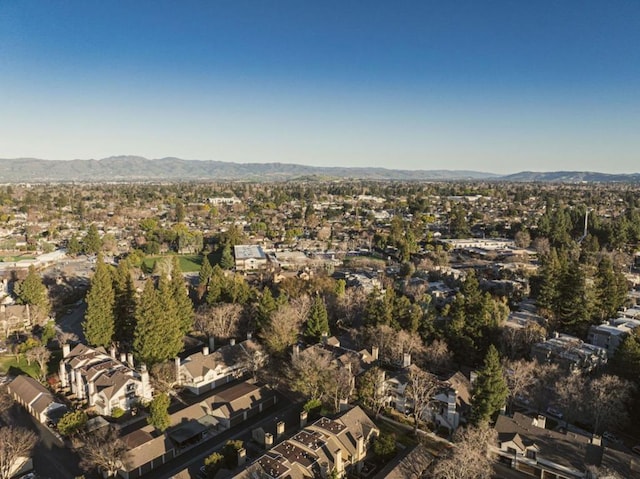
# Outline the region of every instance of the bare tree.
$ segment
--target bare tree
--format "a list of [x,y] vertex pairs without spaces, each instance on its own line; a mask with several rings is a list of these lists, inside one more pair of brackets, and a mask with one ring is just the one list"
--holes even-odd
[[594,433],[600,434],[605,430],[619,425],[627,419],[626,404],[630,399],[633,388],[632,384],[628,381],[615,376],[605,374],[601,376],[593,379],[589,383],[586,396],[582,396],[587,414],[591,421]]
[[529,357],[532,345],[542,341],[546,338],[546,329],[535,322],[529,322],[522,328],[516,328],[508,327],[504,328],[501,337],[501,348],[504,354],[513,359]]
[[443,340],[436,339],[424,349],[424,359],[430,369],[438,371],[442,371],[450,368],[453,360],[453,353],[449,351],[447,343]]
[[334,367],[331,354],[327,351],[317,346],[313,346],[297,354],[292,354],[291,364],[288,373],[290,380],[291,388],[312,400],[321,400],[325,399],[331,388],[331,384],[334,380]]
[[504,365],[505,374],[509,391],[509,401],[512,405],[516,397],[526,397],[528,394],[531,387],[536,381],[535,372],[539,364],[536,361],[517,360],[515,361],[506,361]]
[[296,305],[292,304],[280,306],[272,315],[269,322],[260,333],[261,338],[270,353],[281,356],[295,344],[298,338],[301,326],[306,318],[303,312],[308,310],[305,304],[296,303]]
[[8,426],[6,427],[0,427],[0,479],[8,479],[13,476],[14,468],[19,465],[23,460],[29,456],[37,441],[37,437],[33,432],[23,428]]
[[96,469],[110,477],[115,477],[118,470],[125,467],[128,459],[128,449],[126,445],[120,438],[116,429],[110,426],[85,435],[83,438],[84,444],[81,449],[82,457],[80,465],[84,470],[89,471]]
[[429,373],[415,366],[410,366],[408,374],[408,383],[405,391],[405,395],[411,402],[411,414],[414,420],[414,435],[417,435],[419,422],[424,416],[432,402],[434,394],[436,393],[440,386],[436,377]]
[[493,467],[494,457],[489,454],[489,447],[497,444],[497,432],[485,424],[478,427],[468,427],[464,429],[459,429],[454,436],[454,447],[445,450],[440,456],[428,476],[432,479],[490,479],[493,474]]
[[196,315],[195,322],[195,329],[202,332],[208,336],[212,336],[218,339],[227,339],[237,336],[242,315],[243,309],[242,305],[234,303],[222,303],[212,306],[204,306],[199,309]]
[[340,408],[340,402],[343,400],[349,400],[353,393],[355,388],[355,372],[359,366],[356,359],[354,358],[347,360],[349,361],[345,364],[332,363],[333,381],[329,383],[335,412],[339,412]]
[[58,341],[58,342],[61,346],[65,344],[67,344],[71,342],[76,342],[78,341],[78,337],[75,333],[66,331],[58,330],[56,333],[56,337]]
[[585,399],[584,395],[587,385],[587,380],[581,373],[574,373],[557,380],[554,388],[557,394],[558,404],[562,410],[564,419],[567,425],[579,418],[584,411],[585,407]]
[[9,394],[8,394],[6,386],[2,385],[0,388],[0,417],[9,409],[10,409],[13,404],[13,400]]
[[51,353],[49,349],[44,346],[40,345],[32,348],[26,351],[25,356],[29,364],[34,360],[39,365],[40,371],[39,379],[43,380],[46,376],[47,370],[47,363],[51,357]]
[[374,412],[377,417],[385,403],[386,398],[385,381],[385,374],[383,370],[375,365],[357,378],[358,388],[358,394],[359,400],[365,404],[365,406]]
[[237,361],[252,375],[253,379],[257,379],[259,372],[269,363],[269,357],[263,347],[258,343],[254,341],[248,341],[243,344],[243,348]]
[[337,316],[345,325],[351,325],[356,318],[360,317],[365,307],[367,296],[365,292],[362,288],[347,288],[344,294],[337,299]]
[[549,363],[547,364],[541,364],[536,368],[534,373],[535,377],[535,382],[530,386],[528,396],[537,412],[540,412],[543,408],[547,406],[550,398],[549,391],[549,386],[555,384],[561,374],[558,365]]

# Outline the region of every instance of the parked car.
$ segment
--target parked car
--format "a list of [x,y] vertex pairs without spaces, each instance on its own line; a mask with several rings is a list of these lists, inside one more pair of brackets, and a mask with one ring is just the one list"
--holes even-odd
[[633,447],[632,450],[634,453],[640,455],[640,445],[637,445]]
[[607,431],[606,433],[605,431],[602,437],[609,442],[613,444],[619,444],[623,442],[616,436],[612,433]]
[[554,406],[551,406],[547,407],[546,412],[550,415],[559,419],[562,419],[563,415],[561,410],[558,407]]

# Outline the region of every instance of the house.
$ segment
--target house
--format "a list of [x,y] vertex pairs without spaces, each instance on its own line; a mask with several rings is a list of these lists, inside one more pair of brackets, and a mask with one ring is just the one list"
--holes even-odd
[[143,402],[152,400],[153,389],[150,384],[147,368],[142,364],[138,370],[134,369],[132,354],[120,354],[120,361],[116,357],[116,350],[113,346],[108,355],[103,347],[93,348],[83,344],[78,344],[72,350],[67,343],[63,348],[63,358],[60,362],[59,369],[59,374],[61,386],[68,389],[75,395],[77,399],[85,401],[88,406],[94,408],[99,415],[112,415],[116,408],[126,411],[139,402]]
[[42,424],[46,424],[51,421],[56,421],[68,411],[65,405],[57,402],[51,392],[36,380],[30,377],[21,375],[16,377],[7,387],[7,392],[15,401],[21,405]]
[[261,246],[257,245],[236,245],[234,248],[235,266],[237,271],[250,271],[262,269],[266,267],[268,260],[266,255]]
[[621,317],[612,319],[608,322],[598,325],[592,325],[589,330],[587,340],[590,344],[601,347],[606,349],[609,357],[613,357],[617,348],[627,335],[640,325],[640,319],[633,319]]
[[253,360],[259,360],[263,354],[257,344],[249,335],[248,339],[237,344],[233,338],[229,344],[213,351],[212,344],[204,347],[202,351],[191,355],[183,359],[177,358],[175,360],[177,383],[194,394],[199,395],[243,376],[247,373],[247,366]]
[[204,440],[237,425],[258,414],[277,403],[277,397],[273,391],[265,387],[247,382],[244,382],[229,388],[218,394],[182,409],[170,415],[170,427],[159,436],[152,426],[147,425],[126,435],[122,439],[129,448],[128,456],[118,474],[125,479],[136,479],[178,456],[187,452]]
[[435,424],[448,429],[451,434],[460,426],[461,422],[465,422],[471,408],[472,385],[469,379],[459,371],[454,373],[443,381],[443,388],[435,395],[432,407],[432,419]]
[[301,412],[301,430],[289,438],[272,447],[272,434],[266,433],[268,451],[234,477],[238,479],[248,479],[256,477],[262,477],[274,479],[300,479],[312,477],[329,477],[333,471],[339,478],[352,473],[360,473],[365,466],[365,459],[374,440],[379,435],[380,431],[360,407],[356,406],[335,418],[322,417],[308,426],[306,411]]
[[640,477],[640,462],[629,454],[612,449],[603,447],[598,436],[587,436],[571,432],[562,433],[546,429],[546,418],[542,416],[531,418],[516,412],[513,417],[499,416],[495,426],[498,436],[498,446],[494,450],[500,462],[531,476],[541,478],[567,479],[582,478],[597,478],[587,472],[591,468],[604,466],[626,478]]
[[423,444],[417,444],[416,446],[406,449],[374,476],[374,479],[420,479],[426,476],[426,474],[435,457],[431,454]]
[[12,334],[26,331],[31,328],[31,319],[29,305],[10,305],[0,304],[0,337],[8,338]]
[[567,371],[572,372],[589,372],[607,363],[608,358],[607,351],[605,348],[585,343],[578,338],[568,335],[555,333],[552,337],[543,342],[534,344],[532,348],[532,355],[540,363],[555,363]]

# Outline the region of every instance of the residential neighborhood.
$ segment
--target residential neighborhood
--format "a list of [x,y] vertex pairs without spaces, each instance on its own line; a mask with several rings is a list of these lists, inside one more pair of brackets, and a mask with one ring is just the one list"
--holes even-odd
[[[401,477],[408,460],[422,467],[413,477],[439,477],[440,471],[475,456],[475,477],[499,477],[505,467],[522,477],[589,478],[640,477],[640,440],[634,403],[638,397],[638,281],[637,246],[640,240],[640,206],[631,194],[625,207],[609,200],[633,190],[633,185],[602,187],[596,198],[600,216],[566,203],[566,198],[587,200],[584,186],[462,184],[469,194],[457,195],[455,185],[350,182],[338,186],[324,183],[173,185],[76,185],[79,201],[63,200],[70,192],[56,185],[20,185],[0,187],[3,199],[2,326],[3,427],[10,428],[15,408],[22,408],[59,447],[69,449],[86,479],[104,473],[121,477]],[[59,477],[28,451],[10,460],[11,476]],[[115,200],[128,190],[130,207],[118,208]],[[34,209],[35,198],[45,195],[52,207]],[[626,227],[626,243],[617,243],[615,231]]]

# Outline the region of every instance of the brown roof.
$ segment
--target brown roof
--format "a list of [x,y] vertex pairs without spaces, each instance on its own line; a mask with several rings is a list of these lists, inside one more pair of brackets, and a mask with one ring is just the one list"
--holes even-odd
[[53,401],[53,397],[49,390],[33,378],[23,375],[18,376],[9,384],[8,389],[10,393],[17,396],[27,403],[30,403],[40,395],[44,395],[49,396]]

